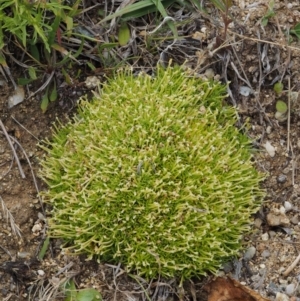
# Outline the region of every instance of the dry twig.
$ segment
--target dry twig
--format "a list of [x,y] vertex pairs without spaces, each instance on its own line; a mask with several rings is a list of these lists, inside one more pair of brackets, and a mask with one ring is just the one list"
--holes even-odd
[[2,128],[2,132],[6,138],[10,146],[13,153],[15,159],[17,163],[21,176],[23,179],[26,178],[26,177],[22,168],[18,157],[14,147],[11,141],[11,139],[7,132],[3,123],[1,119],[0,120],[0,127]]

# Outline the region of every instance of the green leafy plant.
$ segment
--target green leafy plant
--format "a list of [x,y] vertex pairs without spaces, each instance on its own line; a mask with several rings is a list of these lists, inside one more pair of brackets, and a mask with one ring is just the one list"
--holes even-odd
[[227,32],[229,24],[233,21],[233,19],[230,14],[229,10],[232,6],[232,0],[210,0],[211,3],[220,11],[224,24],[224,41],[226,40]]
[[300,23],[297,24],[291,29],[289,33],[292,35],[295,35],[299,40],[300,38]]
[[273,89],[276,94],[279,95],[281,94],[283,90],[283,86],[282,82],[278,82],[274,85]]
[[[18,85],[25,85],[36,80],[40,77],[49,74],[48,78],[44,82],[39,91],[40,92],[45,89],[42,99],[41,106],[42,110],[46,111],[49,101],[53,101],[57,99],[57,94],[54,70],[68,61],[73,60],[82,52],[82,45],[78,47],[76,53],[72,54],[73,51],[67,50],[62,44],[63,37],[69,37],[74,34],[73,27],[73,19],[80,11],[78,7],[82,0],[73,1],[72,6],[64,5],[61,0],[41,1],[33,1],[33,2],[21,0],[13,1],[8,1],[0,0],[0,52],[5,46],[6,39],[10,39],[14,43],[14,47],[18,47],[26,54],[27,62],[30,61],[30,65],[19,62],[14,56],[14,61],[25,69],[28,77],[18,79]],[[57,53],[61,53],[62,59],[57,61]],[[3,68],[6,63],[0,62]]]
[[73,280],[69,280],[64,286],[64,291],[66,295],[66,297],[64,301],[101,301],[102,299],[100,293],[96,290],[92,288],[86,289],[76,290],[75,284]]
[[[100,21],[100,23],[104,23],[117,17],[122,17],[123,21],[129,20],[140,17],[144,16],[152,12],[159,12],[164,19],[169,16],[164,8],[175,2],[179,2],[181,5],[185,5],[182,1],[164,0],[155,0],[157,1],[149,0],[142,0],[137,2],[136,2],[119,9],[114,13],[107,16]],[[169,27],[173,33],[175,38],[179,37],[178,36],[177,29],[172,21],[166,21]]]
[[276,110],[275,117],[278,121],[282,122],[287,120],[287,114],[288,108],[287,104],[283,101],[282,100],[278,100],[276,103]]
[[275,16],[274,6],[275,4],[274,0],[271,0],[269,3],[267,12],[266,13],[262,18],[261,20],[261,24],[262,26],[266,26],[268,24],[270,17],[271,19],[274,15]]
[[204,81],[186,73],[179,67],[169,67],[165,70],[159,66],[154,77],[143,74],[135,76],[130,71],[120,71],[102,87],[100,96],[95,96],[92,102],[82,99],[77,117],[65,125],[56,125],[51,143],[42,146],[48,154],[42,163],[41,176],[48,185],[48,190],[43,193],[44,200],[53,206],[52,216],[49,220],[50,236],[64,238],[68,250],[75,253],[85,253],[104,262],[123,263],[125,267],[147,277],[169,277],[178,276],[183,280],[195,275],[202,275],[209,271],[216,272],[222,262],[238,253],[241,247],[242,234],[249,229],[250,217],[260,206],[264,193],[258,186],[263,177],[253,166],[249,140],[235,126],[237,116],[235,108],[223,105],[226,87],[217,82]]

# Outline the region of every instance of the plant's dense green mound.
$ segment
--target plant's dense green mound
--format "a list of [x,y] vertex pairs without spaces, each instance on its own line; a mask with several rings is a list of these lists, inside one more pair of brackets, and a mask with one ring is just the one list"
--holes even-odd
[[248,228],[250,217],[259,207],[263,194],[259,187],[262,176],[252,166],[248,140],[235,128],[236,114],[234,109],[222,105],[226,88],[218,83],[204,82],[200,79],[190,78],[179,68],[169,68],[165,71],[159,67],[155,78],[145,75],[135,76],[122,71],[104,86],[99,97],[95,97],[92,103],[81,101],[79,114],[73,121],[56,130],[52,141],[47,148],[48,156],[42,164],[42,176],[49,186],[49,190],[44,193],[45,200],[53,206],[52,217],[49,221],[52,236],[64,238],[74,251],[87,253],[107,262],[122,263],[128,268],[148,277],[154,277],[159,274],[165,277],[179,276],[183,279],[210,271],[214,272],[225,258],[238,254],[241,236]]

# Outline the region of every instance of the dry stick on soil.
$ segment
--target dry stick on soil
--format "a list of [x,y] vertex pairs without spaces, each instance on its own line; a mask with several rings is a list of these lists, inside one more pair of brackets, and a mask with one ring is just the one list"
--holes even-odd
[[292,156],[292,186],[296,185],[295,184],[295,174],[296,164],[297,166],[296,162],[292,146],[292,143],[290,143],[291,150]]
[[287,125],[287,153],[289,153],[290,141],[290,124],[291,102],[291,91],[290,78],[288,78],[288,108]]
[[[1,175],[0,176],[1,180],[2,179],[11,171],[14,161],[14,156],[12,156],[10,165],[7,171],[5,172]],[[1,163],[1,166],[5,164],[4,162],[2,165]]]
[[282,275],[286,277],[287,276],[288,276],[290,272],[294,269],[300,260],[300,253],[298,256],[294,261],[286,270],[287,271],[284,271]]
[[27,129],[18,121],[14,118],[15,117],[11,115],[11,118],[20,126],[26,131],[39,142],[41,142],[38,138]]
[[[272,124],[269,118],[265,112],[265,111],[262,106],[259,100],[260,93],[261,89],[262,77],[263,79],[262,72],[262,67],[260,57],[258,61],[259,63],[259,78],[257,90],[255,97],[257,103],[261,112],[265,114],[264,115],[266,119],[269,123],[271,126]],[[259,56],[260,52],[260,45],[261,44],[257,43],[257,53]],[[261,113],[260,116],[260,124],[263,124],[263,121]],[[258,36],[260,34],[258,30],[257,33]]]
[[286,48],[288,49],[300,51],[300,49],[299,47],[295,47],[288,45],[278,43],[265,40],[261,40],[263,39],[249,37],[241,34],[239,34],[230,30],[227,31],[241,38],[246,40],[250,40],[255,42],[264,43],[281,47],[282,48]]
[[1,119],[0,120],[0,126],[2,129],[2,131],[6,138],[10,146],[16,161],[20,172],[21,176],[23,179],[26,178],[23,170],[20,163],[19,159],[15,150],[11,141],[10,137],[7,132],[3,123]]

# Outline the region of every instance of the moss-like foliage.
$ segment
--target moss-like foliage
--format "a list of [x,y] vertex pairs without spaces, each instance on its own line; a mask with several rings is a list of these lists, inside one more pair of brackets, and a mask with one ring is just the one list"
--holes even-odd
[[65,239],[70,249],[77,253],[86,253],[105,262],[123,263],[125,267],[147,277],[161,276],[166,277],[178,276],[184,279],[210,271],[215,272],[224,260],[238,253],[242,234],[249,228],[250,217],[259,207],[264,193],[258,186],[263,177],[252,165],[249,140],[234,127],[237,119],[235,109],[224,105],[225,87],[217,83],[204,81],[187,75],[182,69],[169,67],[165,70],[158,68],[155,78],[145,75],[135,76],[129,72],[120,72],[102,88],[100,96],[95,96],[92,102],[81,100],[79,113],[70,123],[57,126],[52,140],[45,148],[48,154],[42,165],[41,175],[49,186],[43,198],[53,206],[52,216],[49,221],[51,235]]

